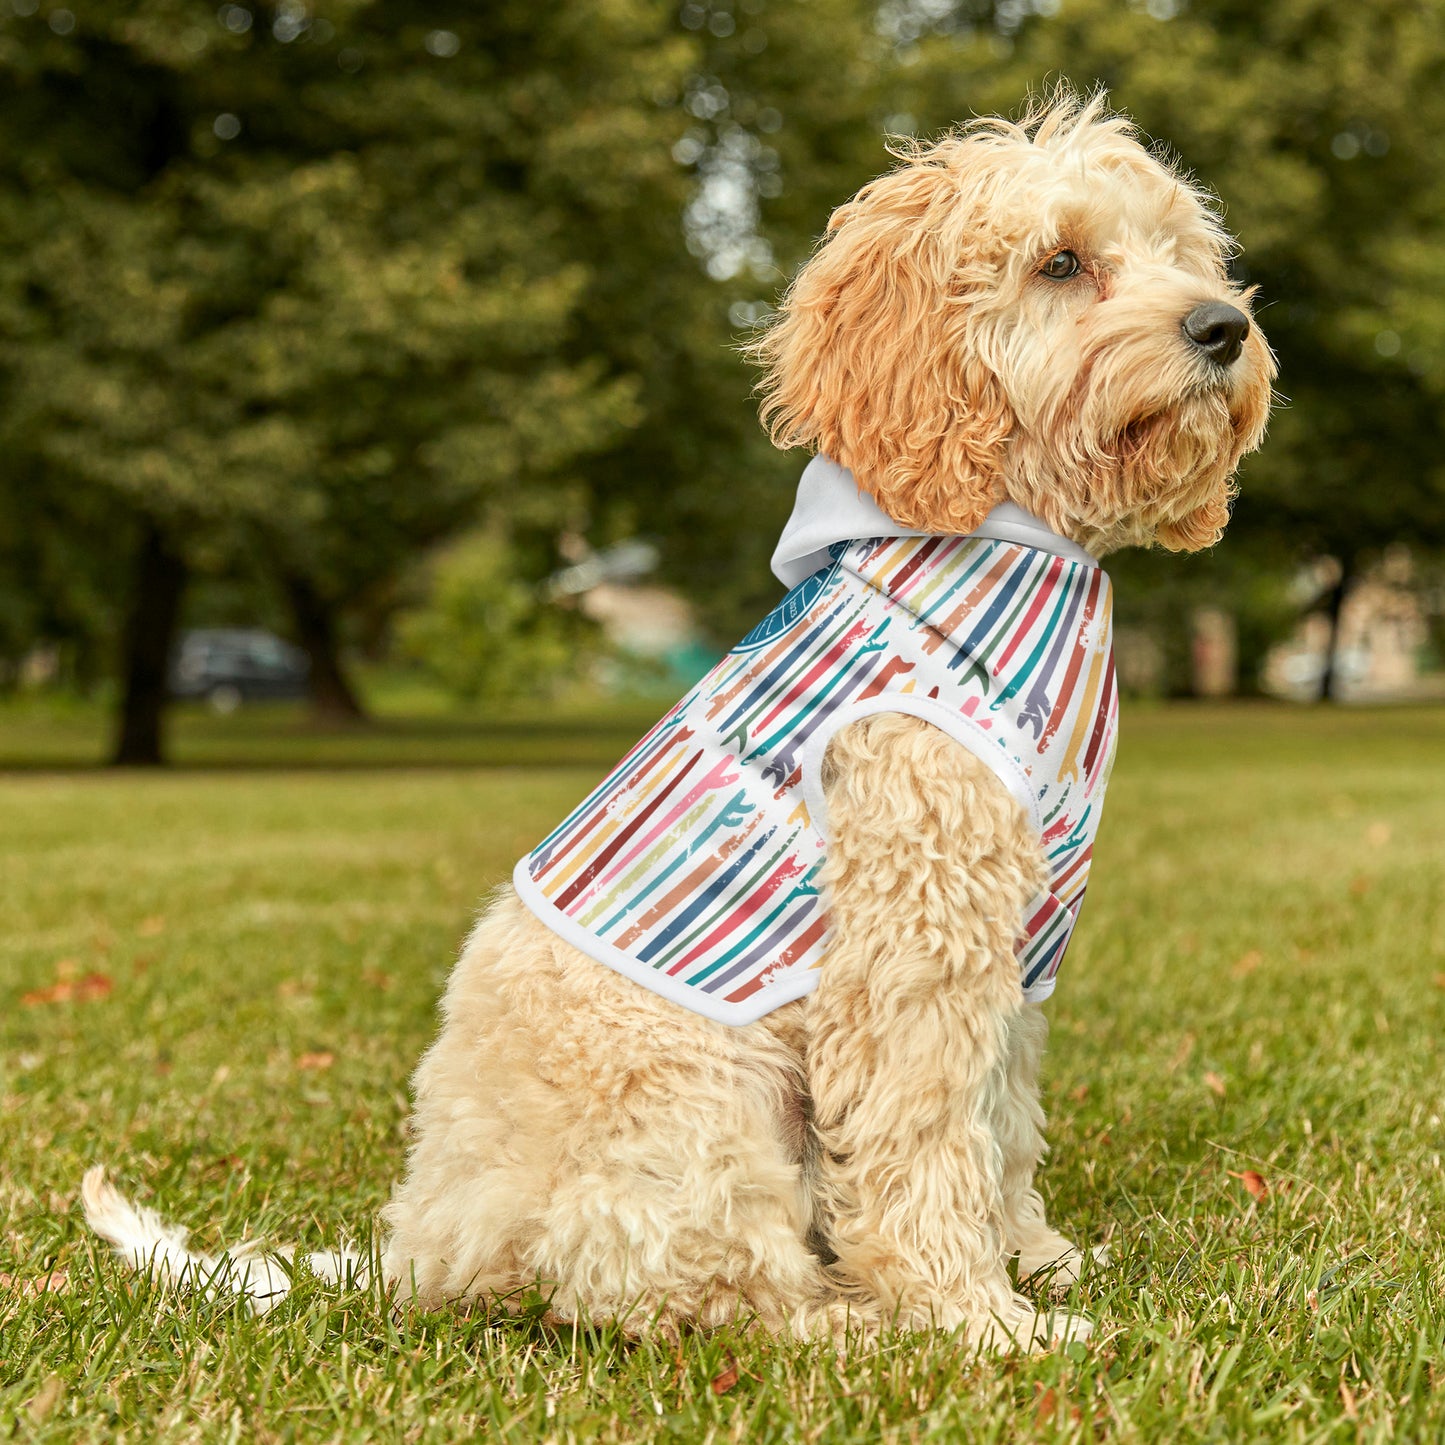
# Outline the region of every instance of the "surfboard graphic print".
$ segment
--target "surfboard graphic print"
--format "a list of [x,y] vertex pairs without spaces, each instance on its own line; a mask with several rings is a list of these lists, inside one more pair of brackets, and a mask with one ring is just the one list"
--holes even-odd
[[937,725],[989,763],[1028,811],[1047,855],[1051,885],[1025,910],[1017,951],[1024,994],[1037,1000],[1050,993],[1083,898],[1117,732],[1117,693],[1110,637],[1111,586],[1101,568],[1035,547],[984,537],[914,536],[836,543],[829,563],[797,586],[653,728],[587,798],[517,866],[514,881],[521,897],[552,928],[595,958],[671,999],[722,1022],[745,1024],[815,987],[827,952],[829,921],[818,883],[828,835],[819,771],[826,743],[841,726],[875,711],[909,712]]

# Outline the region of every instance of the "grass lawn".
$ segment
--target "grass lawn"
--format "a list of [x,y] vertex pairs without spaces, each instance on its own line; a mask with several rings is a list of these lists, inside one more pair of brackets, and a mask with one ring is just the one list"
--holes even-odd
[[[329,1291],[310,1279],[261,1321],[230,1305],[166,1297],[130,1277],[84,1237],[75,1205],[82,1169],[106,1160],[134,1196],[193,1226],[203,1248],[252,1232],[316,1247],[366,1230],[403,1161],[407,1073],[433,1030],[435,998],[477,902],[634,736],[642,717],[523,717],[493,730],[432,724],[331,741],[280,722],[191,720],[176,750],[195,767],[155,777],[35,767],[0,780],[0,1438],[51,1440],[788,1440],[1441,1441],[1445,1435],[1445,712],[1241,709],[1130,709],[1089,901],[1056,998],[1046,1086],[1054,1153],[1043,1184],[1061,1229],[1114,1251],[1077,1292],[1099,1331],[1067,1355],[976,1361],[953,1337],[904,1336],[841,1364],[830,1351],[727,1336],[691,1339],[681,1352],[451,1312],[395,1318],[374,1293]],[[82,762],[85,729],[0,714],[0,757],[32,765]]]

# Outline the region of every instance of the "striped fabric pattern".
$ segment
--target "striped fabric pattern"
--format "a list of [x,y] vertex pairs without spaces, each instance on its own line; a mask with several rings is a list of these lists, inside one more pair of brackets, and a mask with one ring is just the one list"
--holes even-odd
[[1050,993],[1082,900],[1116,737],[1117,695],[1110,637],[1111,587],[1102,569],[1034,547],[985,537],[882,537],[836,544],[828,564],[796,587],[652,729],[594,791],[517,868],[514,881],[522,898],[551,927],[592,956],[664,995],[719,1021],[745,1024],[816,986],[830,927],[818,880],[827,843],[819,770],[828,738],[849,722],[879,710],[912,713],[938,725],[990,765],[1030,813],[1047,855],[1051,884],[1025,910],[1017,950],[1024,995],[1037,999]]

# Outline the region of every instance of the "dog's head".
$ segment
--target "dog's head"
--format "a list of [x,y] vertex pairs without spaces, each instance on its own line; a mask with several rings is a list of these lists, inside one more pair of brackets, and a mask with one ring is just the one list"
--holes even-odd
[[931,145],[910,145],[896,169],[868,185],[833,215],[824,241],[797,275],[774,322],[752,349],[765,368],[763,415],[777,444],[813,446],[846,467],[893,519],[924,531],[971,532],[995,503],[1008,498],[1099,554],[1129,543],[1193,550],[1214,543],[1227,522],[1233,471],[1264,435],[1274,360],[1226,268],[1231,243],[1207,197],[1138,141],[1129,122],[1108,112],[1103,101],[1058,94],[1018,123],[981,120]]

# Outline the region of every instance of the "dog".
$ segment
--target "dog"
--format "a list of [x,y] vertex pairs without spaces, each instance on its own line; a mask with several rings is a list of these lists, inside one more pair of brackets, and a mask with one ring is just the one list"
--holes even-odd
[[[763,369],[763,417],[777,446],[814,451],[774,565],[790,594],[519,867],[471,932],[442,1000],[442,1030],[417,1069],[408,1170],[386,1209],[385,1280],[418,1304],[514,1300],[540,1287],[556,1320],[609,1321],[663,1337],[740,1320],[772,1333],[839,1341],[896,1327],[961,1329],[976,1348],[1038,1348],[1088,1335],[1089,1320],[1036,1306],[1009,1278],[1077,1279],[1084,1255],[1049,1224],[1034,1180],[1045,1146],[1037,1077],[1047,1029],[1041,1010],[1077,915],[1112,756],[1115,710],[1104,555],[1122,546],[1209,547],[1226,527],[1237,463],[1263,439],[1276,364],[1227,265],[1233,247],[1213,203],[1104,102],[1059,91],[1015,122],[989,118],[896,152],[899,163],[840,208],[751,351]],[[90,1222],[136,1264],[159,1247],[172,1277],[200,1267],[155,1215],[135,1210],[93,1169],[84,1192]],[[281,1289],[273,1270],[247,1293],[264,1304]]]

